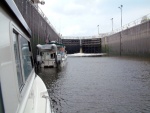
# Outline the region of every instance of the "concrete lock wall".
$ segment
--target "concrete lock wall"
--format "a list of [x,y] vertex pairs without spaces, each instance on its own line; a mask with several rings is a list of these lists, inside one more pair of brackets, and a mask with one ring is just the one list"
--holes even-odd
[[81,42],[82,52],[85,53],[101,53],[101,39],[99,38],[95,38],[91,39],[82,39]]
[[62,43],[66,46],[67,53],[70,54],[82,52],[85,53],[101,53],[101,39],[99,38],[95,38],[93,39],[62,39]]
[[146,22],[141,24],[125,30],[121,32],[119,32],[115,34],[102,38],[102,52],[106,52],[110,55],[123,55],[128,56],[126,55],[135,56],[146,56],[146,57],[150,56],[150,21],[148,21]]
[[67,53],[69,54],[78,53],[80,50],[80,40],[78,39],[62,39],[62,43],[65,45]]
[[31,40],[32,50],[34,58],[35,58],[36,54],[36,48],[37,50],[36,45],[39,44],[45,44],[47,40],[52,41],[56,41],[61,42],[60,36],[59,35],[55,30],[51,24],[49,22],[45,15],[40,11],[39,7],[34,7],[34,5],[28,0],[14,0],[14,1],[16,4],[18,8],[25,20],[32,32],[32,36]]

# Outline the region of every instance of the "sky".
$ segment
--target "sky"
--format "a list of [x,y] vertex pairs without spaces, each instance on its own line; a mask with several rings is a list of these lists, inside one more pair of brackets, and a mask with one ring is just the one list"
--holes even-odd
[[98,31],[101,35],[101,33],[108,33],[112,31],[112,20],[111,20],[113,17],[113,30],[117,29],[121,27],[121,11],[118,7],[122,5],[123,5],[122,10],[122,25],[125,25],[136,20],[141,18],[146,15],[149,14],[149,19],[150,17],[150,0],[45,0],[45,5],[39,5],[39,6],[42,10],[58,33],[62,34],[62,36],[93,36],[98,35]]

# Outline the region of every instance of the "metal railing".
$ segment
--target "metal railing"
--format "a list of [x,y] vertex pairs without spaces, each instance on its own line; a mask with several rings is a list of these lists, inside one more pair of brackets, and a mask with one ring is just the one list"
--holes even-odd
[[150,21],[150,14],[148,14],[144,16],[129,23],[124,25],[123,27],[122,25],[122,28],[115,29],[114,31],[110,32],[97,35],[93,36],[75,36],[77,37],[73,36],[65,36],[61,38],[64,39],[88,39],[97,38],[101,38],[112,35],[125,30],[135,26],[138,25],[139,25],[148,21]]
[[94,38],[98,38],[98,36],[63,36],[62,40],[63,39],[87,39],[90,38],[88,39]]
[[103,34],[96,35],[90,36],[63,36],[62,39],[89,39],[100,38],[105,35],[107,35],[103,33]]
[[103,36],[103,37],[107,36],[112,35],[125,30],[130,28],[141,24],[149,21],[150,19],[150,14],[148,14],[146,15],[131,22],[122,26],[122,28],[115,29],[113,32],[110,32]]
[[[65,36],[61,37],[54,27],[46,16],[43,12],[37,4],[37,6],[33,5],[39,13],[44,19],[51,27],[58,35],[59,36],[63,39],[71,39],[69,38],[74,39],[87,39],[98,38],[102,38],[106,36],[112,35],[119,32],[130,28],[135,26],[146,22],[150,20],[150,14],[148,14],[142,17],[131,22],[127,24],[122,26],[122,28],[115,29],[114,31],[107,33],[103,33],[98,35],[92,36]],[[32,4],[30,0],[28,0],[31,4]]]

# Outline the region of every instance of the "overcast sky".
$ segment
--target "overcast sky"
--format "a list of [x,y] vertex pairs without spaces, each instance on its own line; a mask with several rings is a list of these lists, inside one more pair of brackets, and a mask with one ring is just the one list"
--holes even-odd
[[97,25],[99,25],[99,31],[100,33],[104,33],[111,32],[112,28],[112,23],[111,18],[113,18],[113,22],[114,24],[113,29],[115,29],[120,28],[121,24],[121,11],[118,7],[123,4],[122,12],[123,10],[123,25],[127,24],[141,17],[150,13],[150,0],[45,0],[45,5],[41,6],[42,5],[39,5],[47,17],[58,33],[60,33],[64,36],[89,36],[98,35],[98,29]]

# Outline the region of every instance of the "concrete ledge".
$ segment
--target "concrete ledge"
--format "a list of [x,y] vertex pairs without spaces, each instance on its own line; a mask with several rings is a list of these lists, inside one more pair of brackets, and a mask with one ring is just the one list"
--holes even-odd
[[76,53],[74,54],[68,54],[68,57],[95,57],[104,56],[108,54],[106,53]]

